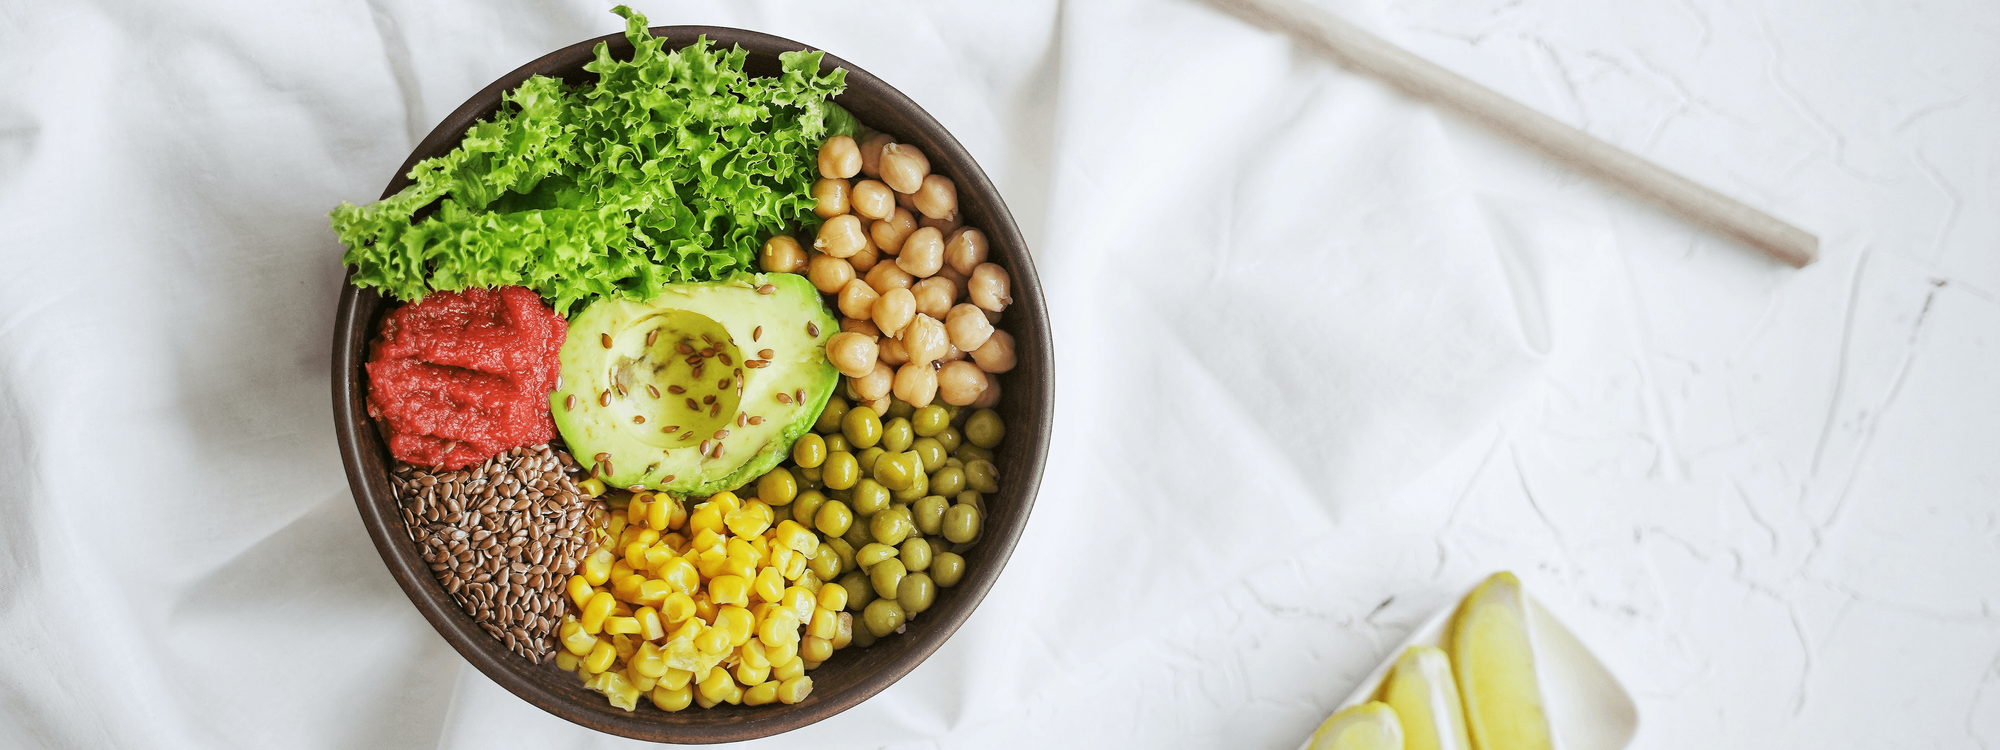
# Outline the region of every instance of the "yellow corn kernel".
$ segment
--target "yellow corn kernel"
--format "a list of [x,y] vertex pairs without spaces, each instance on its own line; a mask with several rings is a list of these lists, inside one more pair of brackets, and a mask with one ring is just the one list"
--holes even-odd
[[720,701],[711,699],[701,694],[698,688],[693,691],[693,702],[697,705],[704,709],[710,709],[722,702]]
[[798,586],[792,586],[784,591],[780,603],[787,609],[791,610],[801,624],[810,625],[814,617],[817,602],[814,593]]
[[808,567],[806,571],[802,572],[795,584],[817,593],[824,585],[820,578]]
[[812,679],[802,674],[785,680],[781,684],[778,691],[778,697],[781,702],[788,704],[795,704],[803,700],[810,694],[812,687]]
[[629,525],[637,525],[646,523],[648,504],[651,495],[642,493],[632,496],[628,502],[625,515]]
[[676,557],[676,553],[663,541],[647,548],[642,555],[643,569],[656,572],[664,565]]
[[789,642],[796,644],[798,637],[798,619],[791,610],[780,608],[764,619],[759,625],[758,636],[765,644],[767,648]]
[[556,634],[562,637],[562,648],[577,656],[590,656],[590,649],[598,644],[598,636],[593,636],[584,631],[584,626],[575,620],[569,620],[563,624],[561,628],[556,628]]
[[595,592],[584,605],[579,621],[584,632],[593,635],[600,633],[605,619],[610,615],[612,609],[616,602],[612,594],[604,592]]
[[650,641],[663,638],[666,634],[665,625],[658,610],[650,606],[646,606],[639,609],[634,615],[640,624],[640,637]]
[[634,665],[628,662],[622,672],[622,676],[641,693],[648,692],[656,685],[657,679],[638,672]]
[[701,578],[710,579],[727,573],[725,566],[727,562],[727,558],[719,555],[711,557],[708,551],[696,554],[694,564]]
[[751,687],[765,683],[769,677],[770,669],[769,665],[759,668],[746,663],[739,663],[733,671],[734,677],[739,683],[747,687]]
[[727,652],[730,647],[730,635],[725,631],[718,628],[708,628],[694,639],[694,645],[699,651],[712,656],[719,656]]
[[577,670],[581,662],[581,658],[566,649],[557,652],[555,661],[559,669],[568,672],[573,672]]
[[[635,710],[641,691],[621,674],[616,672],[604,672],[608,678],[602,691],[611,705],[629,711]],[[785,692],[782,685],[779,693]]]
[[600,547],[584,559],[582,575],[590,586],[600,586],[609,580],[611,567],[614,561],[613,556],[609,550]]
[[755,577],[758,569],[756,560],[749,557],[732,556],[723,563],[723,575],[734,575],[744,578],[747,582]]
[[751,586],[751,593],[755,594],[760,600],[767,602],[779,602],[785,591],[783,579],[776,568],[766,567],[758,572]]
[[840,611],[837,615],[837,630],[831,639],[836,650],[846,648],[852,641],[854,629],[852,612]]
[[741,685],[732,679],[725,688],[728,692],[724,696],[723,701],[732,705],[740,705],[745,693],[745,688]]
[[635,573],[629,573],[621,577],[614,577],[611,589],[618,599],[626,601],[636,601],[639,597],[639,589],[646,579],[643,575]]
[[705,591],[698,592],[692,596],[695,606],[695,615],[706,623],[711,623],[715,622],[718,605],[709,598]]
[[709,504],[721,506],[724,513],[742,508],[743,501],[731,491],[725,491],[711,496],[708,500]]
[[645,553],[650,547],[638,541],[634,541],[625,546],[623,560],[634,571],[651,569],[645,558]]
[[765,559],[769,559],[771,549],[767,537],[763,535],[750,537],[750,543],[755,550]]
[[627,519],[622,515],[614,513],[607,519],[604,531],[615,540],[621,535],[628,526]]
[[751,540],[741,537],[731,537],[726,544],[726,553],[728,557],[746,559],[755,564],[760,564],[766,556],[758,550]]
[[674,592],[666,597],[660,609],[665,622],[669,624],[676,624],[689,619],[695,615],[695,607],[694,600],[688,594],[681,592]]
[[634,569],[622,558],[614,555],[608,577],[608,580],[616,582],[621,577],[635,573]]
[[740,663],[768,668],[771,664],[761,641],[751,639],[742,645],[738,652],[738,658]]
[[773,665],[774,670],[797,657],[798,640],[794,640],[778,646],[766,645],[767,658]]
[[807,661],[803,661],[803,668],[809,672],[815,669],[825,662]]
[[779,523],[776,528],[775,538],[778,543],[797,552],[805,554],[812,554],[818,547],[820,542],[815,534],[796,521],[787,520]]
[[781,569],[781,574],[788,580],[796,581],[808,572],[808,560],[802,555],[797,555],[788,560]]
[[649,547],[657,543],[660,537],[660,532],[650,528],[640,527],[634,527],[633,531],[629,532],[630,536],[630,541],[644,544]]
[[[725,525],[732,533],[742,537],[752,537],[762,534],[769,526],[771,515],[768,507],[757,501],[752,501],[749,505],[726,514],[724,519]],[[756,510],[760,506],[764,507],[761,514]]]
[[772,671],[772,678],[781,682],[787,681],[803,675],[804,671],[803,659],[793,655],[784,661],[775,662]]
[[684,551],[690,547],[690,538],[687,536],[678,532],[672,532],[662,536],[660,544],[672,548],[678,554],[684,554]]
[[616,658],[616,651],[611,643],[599,640],[583,661],[583,666],[585,670],[593,674],[601,673],[607,670]]
[[726,670],[718,665],[710,670],[708,674],[698,681],[697,690],[702,696],[718,702],[722,701],[727,693],[727,686],[734,684],[733,680]]
[[688,686],[692,681],[693,673],[688,670],[680,669],[669,666],[665,670],[662,676],[658,678],[657,685],[673,689],[678,689]]
[[622,616],[629,617],[634,615],[634,612],[626,602],[622,601],[615,601],[611,612],[611,616]]
[[684,557],[678,557],[665,563],[657,572],[658,578],[669,583],[676,592],[691,593],[700,586],[700,575],[694,564],[690,562]]
[[568,595],[579,609],[587,602],[590,596],[594,591],[591,585],[585,577],[580,575],[572,575],[568,580],[566,590]]
[[844,610],[847,602],[848,592],[844,586],[821,587],[817,594],[817,606],[822,609],[839,612]]
[[756,706],[765,705],[776,702],[778,689],[781,685],[775,682],[765,681],[745,689],[743,701],[744,705]]
[[636,653],[638,642],[623,634],[614,634],[610,636],[617,657],[622,660],[629,659]]
[[612,616],[606,618],[603,624],[603,632],[610,634],[636,634],[641,632],[641,626],[638,620],[633,617]]
[[692,547],[699,551],[705,551],[722,546],[726,543],[726,537],[713,529],[702,529],[692,537]]
[[656,496],[652,502],[648,504],[645,520],[646,525],[654,530],[663,532],[667,530],[672,517],[672,500],[664,496]]
[[712,500],[698,507],[689,516],[688,527],[698,535],[705,531],[720,533],[727,529],[724,519],[728,509]]
[[814,616],[807,626],[807,636],[816,637],[831,641],[838,629],[838,613],[832,610],[820,608],[815,611]]
[[673,586],[666,581],[657,579],[648,579],[642,581],[637,588],[635,601],[643,606],[656,607],[663,604],[666,597],[675,592]]
[[592,497],[602,496],[605,492],[606,488],[603,482],[595,477],[592,477],[578,483],[579,487],[587,496]]
[[691,617],[671,633],[668,640],[671,641],[685,639],[691,642],[706,629],[706,625],[698,619]]
[[730,644],[732,648],[740,646],[752,639],[755,632],[757,620],[748,609],[732,605],[726,605],[719,608],[716,616],[715,627],[729,633]]
[[600,673],[590,673],[586,671],[581,673],[584,679],[584,686],[588,689],[601,692],[609,683],[608,677]]
[[792,558],[801,556],[794,550],[780,545],[770,549],[768,566],[779,569],[781,573]]
[[810,636],[802,641],[799,650],[799,657],[809,663],[822,662],[831,657],[834,650],[829,639]]
[[743,606],[748,604],[749,583],[744,577],[733,575],[722,575],[709,580],[706,589],[710,600],[719,604],[732,604]]
[[692,701],[694,691],[686,684],[671,688],[662,683],[656,685],[649,695],[654,705],[662,711],[675,712],[686,709]]
[[641,675],[655,679],[662,677],[668,668],[663,654],[652,642],[648,641],[640,644],[629,664],[634,669]]

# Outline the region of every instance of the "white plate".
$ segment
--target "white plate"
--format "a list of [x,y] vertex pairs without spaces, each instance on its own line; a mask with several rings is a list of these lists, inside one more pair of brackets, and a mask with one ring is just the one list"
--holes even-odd
[[[1538,677],[1559,750],[1624,750],[1638,729],[1637,707],[1626,689],[1571,631],[1524,589],[1531,614],[1530,636],[1535,652]],[[1395,648],[1335,710],[1357,706],[1374,698],[1391,667],[1404,651],[1413,646],[1442,646],[1445,631],[1465,593],[1424,622],[1406,641]],[[1309,735],[1299,748],[1306,750],[1312,741]]]

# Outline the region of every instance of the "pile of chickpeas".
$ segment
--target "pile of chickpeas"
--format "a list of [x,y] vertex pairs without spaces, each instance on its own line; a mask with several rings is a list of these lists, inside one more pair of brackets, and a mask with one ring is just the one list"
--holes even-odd
[[994,327],[1011,300],[1006,269],[988,261],[987,238],[979,229],[960,225],[956,188],[951,178],[931,173],[928,158],[917,148],[876,132],[858,141],[846,135],[829,138],[820,148],[817,164],[821,177],[813,188],[816,214],[824,220],[809,251],[786,234],[769,238],[759,256],[765,272],[804,273],[821,292],[832,296],[842,317],[841,329],[827,344],[828,359],[848,380],[850,395],[879,414],[886,413],[891,396],[919,409],[941,399],[945,404],[983,408],[999,403],[1000,389],[994,375],[1010,371],[1016,364],[1015,341]]

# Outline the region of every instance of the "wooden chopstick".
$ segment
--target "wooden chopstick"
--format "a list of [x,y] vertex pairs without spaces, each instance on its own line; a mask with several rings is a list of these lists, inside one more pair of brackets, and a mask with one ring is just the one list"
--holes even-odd
[[1300,0],[1211,0],[1214,4],[1256,24],[1288,34],[1297,41],[1328,56],[1345,67],[1379,79],[1413,97],[1430,103],[1506,135],[1546,158],[1660,208],[1710,232],[1733,238],[1796,268],[1812,263],[1818,255],[1818,239],[1813,235],[1498,94]]

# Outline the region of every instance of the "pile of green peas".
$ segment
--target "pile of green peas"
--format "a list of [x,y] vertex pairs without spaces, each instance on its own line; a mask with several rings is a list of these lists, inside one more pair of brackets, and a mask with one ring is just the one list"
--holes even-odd
[[816,577],[847,589],[847,610],[858,613],[864,627],[854,629],[854,643],[864,647],[903,628],[906,622],[934,605],[939,589],[955,586],[965,575],[964,551],[979,540],[987,510],[983,497],[1000,489],[992,452],[1006,434],[1001,418],[989,408],[969,412],[939,403],[916,408],[893,398],[885,415],[835,396],[809,432],[794,443],[790,460],[757,480],[757,494],[777,513],[773,524],[788,518],[818,531],[825,541],[808,562]]

